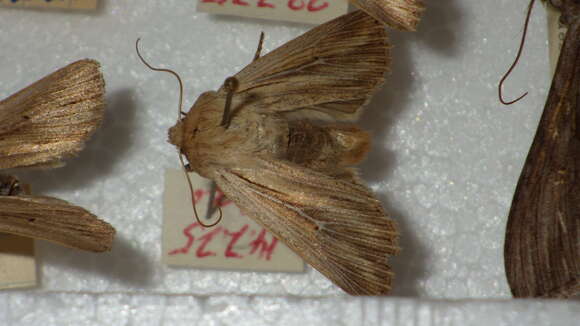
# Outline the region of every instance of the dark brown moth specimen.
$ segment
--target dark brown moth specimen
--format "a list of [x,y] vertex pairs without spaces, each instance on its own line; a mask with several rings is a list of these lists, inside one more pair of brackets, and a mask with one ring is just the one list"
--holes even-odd
[[[64,165],[63,159],[77,154],[83,147],[85,142],[99,126],[103,118],[104,108],[104,81],[97,62],[92,60],[82,60],[73,63],[47,76],[0,102],[0,169],[28,167],[39,167],[50,168]],[[100,252],[110,250],[115,231],[111,226],[84,209],[56,198],[30,195],[15,177],[0,173],[0,232],[47,240],[78,249]]]
[[395,223],[384,210],[380,202],[359,178],[353,166],[362,161],[369,148],[370,136],[352,123],[373,94],[382,84],[390,63],[389,45],[383,24],[362,11],[356,11],[319,26],[262,57],[257,53],[254,61],[235,75],[226,79],[220,90],[203,93],[190,110],[169,132],[170,140],[189,161],[188,169],[215,181],[228,198],[236,203],[240,209],[270,231],[316,269],[349,294],[358,295],[381,295],[390,292],[393,274],[388,264],[388,257],[398,253],[398,231]]
[[552,84],[539,125],[516,189],[509,216],[504,251],[506,273],[513,297],[551,297],[564,298],[580,293],[580,0],[550,0],[551,4],[562,12],[561,20],[568,28]]
[[349,0],[353,4],[378,20],[391,27],[402,30],[415,31],[420,20],[420,16],[424,8],[424,6],[421,0]]

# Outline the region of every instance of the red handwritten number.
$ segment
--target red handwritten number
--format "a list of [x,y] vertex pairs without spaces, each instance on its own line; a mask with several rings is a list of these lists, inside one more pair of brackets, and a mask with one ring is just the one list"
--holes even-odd
[[[216,3],[222,5],[227,1],[225,0],[204,0],[201,2],[206,3]],[[246,6],[250,5],[248,3],[242,0],[233,0],[232,4],[237,5]],[[262,2],[263,0],[259,1]]]
[[233,4],[235,5],[248,6],[249,4],[247,2],[240,0],[233,0]]
[[[209,250],[208,247],[218,234],[222,233],[226,236],[231,238],[223,254],[227,258],[243,258],[245,256],[235,251],[236,244],[247,234],[251,237],[255,236],[255,231],[248,232],[250,226],[246,224],[237,231],[233,232],[219,226],[213,229],[204,229],[198,222],[190,224],[181,231],[186,238],[186,244],[182,247],[169,251],[168,255],[188,254],[193,247],[196,240],[200,244],[195,252],[196,257],[200,258],[216,256],[216,252]],[[250,251],[249,256],[258,253],[260,259],[271,260],[278,241],[276,238],[272,237],[271,243],[266,240],[266,230],[262,229],[256,238],[249,243]],[[218,188],[214,204],[215,205],[222,207],[232,204]],[[194,199],[196,202],[202,199],[209,192],[202,190],[197,190],[194,194]],[[193,234],[195,228],[201,228],[202,234],[197,240]]]
[[313,12],[319,11],[325,9],[329,6],[329,4],[328,2],[324,2],[324,3],[317,6],[316,5],[317,0],[310,0],[308,6],[308,11]]
[[329,3],[325,1],[324,3],[317,5],[318,0],[308,0],[308,5],[305,4],[305,0],[289,0],[288,3],[288,7],[291,9],[296,11],[304,9],[306,7],[309,12],[314,12],[319,11],[325,9],[329,6]]
[[235,232],[230,232],[226,230],[225,234],[232,237],[232,238],[227,247],[225,252],[225,256],[229,258],[242,258],[243,256],[234,251],[233,250],[233,249],[235,245],[241,237],[242,237],[249,227],[248,225],[244,225],[239,231]]
[[[296,11],[301,10],[305,7],[305,4],[303,0],[289,0],[288,3],[288,7],[291,9]],[[299,2],[299,4],[296,3]]]
[[[329,7],[329,2],[325,1],[319,4],[319,0],[288,0],[288,6],[291,10],[297,11],[305,9],[310,12],[315,12],[323,10]],[[258,0],[257,7],[264,8],[275,8],[276,5],[266,2],[270,0]],[[249,6],[250,4],[243,0],[232,0],[233,5],[245,6]],[[203,3],[216,3],[222,5],[228,0],[202,0]]]
[[169,252],[169,255],[182,254],[187,254],[191,248],[195,239],[195,237],[191,234],[192,230],[198,226],[201,226],[197,223],[193,223],[187,227],[183,230],[183,233],[187,239],[186,245],[181,248],[176,249]]
[[203,3],[216,3],[220,5],[222,5],[227,1],[225,0],[202,0]]
[[218,233],[222,231],[222,227],[216,227],[214,230],[200,237],[200,239],[202,242],[196,252],[196,256],[199,258],[203,258],[209,256],[216,256],[216,253],[212,251],[205,251],[206,247],[213,239]]
[[218,188],[216,192],[216,196],[215,196],[213,206],[225,207],[231,204],[233,202],[232,201],[227,199],[227,198],[219,188]]
[[262,228],[262,230],[256,239],[251,242],[250,245],[252,247],[250,255],[255,253],[259,248],[260,250],[259,254],[261,259],[265,257],[266,260],[270,260],[279,239],[272,237],[272,241],[269,245],[265,238],[266,230]]
[[196,203],[201,200],[204,195],[204,191],[200,189],[196,189],[194,193],[194,203]]
[[268,0],[259,0],[257,6],[259,7],[263,7],[274,8],[276,7],[272,4],[265,2]]

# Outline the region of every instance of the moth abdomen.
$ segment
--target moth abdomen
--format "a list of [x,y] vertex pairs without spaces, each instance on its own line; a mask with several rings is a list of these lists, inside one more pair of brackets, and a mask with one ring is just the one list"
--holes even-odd
[[354,165],[363,160],[370,147],[370,138],[368,134],[355,126],[349,125],[343,125],[319,126],[307,121],[292,121],[289,130],[287,154],[286,159],[296,163],[311,167],[326,168],[338,166],[347,166]]

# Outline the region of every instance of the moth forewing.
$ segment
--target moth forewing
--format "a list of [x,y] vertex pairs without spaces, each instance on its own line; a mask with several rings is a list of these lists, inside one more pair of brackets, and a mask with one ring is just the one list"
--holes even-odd
[[363,10],[376,19],[391,27],[403,30],[411,31],[415,31],[420,20],[422,12],[424,11],[424,6],[422,0],[350,0],[353,4]]
[[[53,167],[63,165],[63,159],[76,154],[83,148],[85,142],[101,123],[104,112],[104,81],[98,62],[86,59],[75,62],[47,76],[0,102],[0,169],[27,167]],[[24,236],[47,240],[71,247],[97,252],[110,250],[115,232],[114,228],[82,208],[55,198],[28,195],[15,177],[0,174],[0,231]]]
[[[389,292],[393,275],[387,263],[387,257],[398,252],[398,233],[394,221],[388,217],[381,205],[368,188],[362,184],[350,166],[360,162],[369,148],[369,135],[354,125],[326,124],[296,118],[297,111],[310,120],[322,114],[334,121],[351,120],[382,83],[390,62],[388,42],[383,25],[362,11],[356,11],[319,26],[255,61],[232,77],[236,80],[235,87],[223,87],[217,92],[205,93],[170,132],[170,142],[178,146],[196,172],[215,181],[226,195],[245,212],[283,241],[306,261],[347,292],[358,295],[381,295]],[[231,116],[224,120],[224,112],[230,100]]]
[[504,251],[506,274],[512,293],[516,297],[567,297],[580,293],[580,107],[580,14],[580,3],[569,1],[561,1],[559,7],[568,28],[548,98],[533,142],[517,185],[508,219]]
[[[234,76],[238,81],[239,85],[234,97],[236,106],[269,112],[280,112],[288,116],[295,115],[304,118],[317,119],[321,117],[331,121],[354,121],[360,112],[360,108],[369,101],[371,96],[384,82],[384,76],[390,64],[390,46],[383,26],[360,10],[319,26],[276,49],[248,65]],[[223,98],[227,95],[222,87],[217,94]]]
[[62,165],[62,159],[75,155],[84,147],[84,143],[101,124],[104,113],[104,81],[98,61],[86,59],[72,63],[47,76],[0,102],[0,169],[31,166],[55,166]]
[[0,196],[0,232],[51,241],[69,247],[88,251],[101,252],[111,250],[113,239],[115,232],[111,225],[101,220],[83,208],[72,205],[65,201],[50,197],[28,196]]

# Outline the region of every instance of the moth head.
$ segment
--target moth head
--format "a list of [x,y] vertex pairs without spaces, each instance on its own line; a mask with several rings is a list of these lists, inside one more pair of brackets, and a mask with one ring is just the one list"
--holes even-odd
[[175,146],[181,149],[182,148],[183,130],[183,120],[179,120],[174,126],[169,129],[169,142]]

